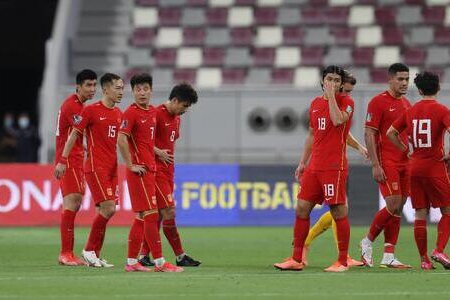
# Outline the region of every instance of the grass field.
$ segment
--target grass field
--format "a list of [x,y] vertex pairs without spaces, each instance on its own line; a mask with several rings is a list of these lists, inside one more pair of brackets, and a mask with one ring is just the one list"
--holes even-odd
[[[398,270],[355,268],[344,274],[330,274],[323,272],[323,268],[331,264],[336,258],[331,232],[327,232],[314,243],[310,257],[310,267],[301,272],[281,272],[274,269],[271,265],[290,254],[291,228],[279,227],[260,227],[256,228],[190,228],[180,229],[188,253],[204,262],[200,268],[191,268],[180,274],[142,273],[125,273],[123,269],[126,253],[127,228],[108,228],[103,255],[117,267],[110,269],[99,269],[83,267],[63,267],[56,264],[59,247],[59,233],[57,228],[0,228],[0,299],[128,299],[149,298],[172,299],[288,299],[395,299],[450,299],[450,271],[446,271],[439,265],[436,271],[421,272],[411,227],[403,227],[397,252],[399,259],[414,266],[414,270]],[[358,241],[364,235],[366,228],[352,227],[351,255],[358,257]],[[83,228],[76,231],[76,250],[79,254],[87,235],[87,229]],[[435,236],[435,226],[429,229],[429,248],[433,247]],[[380,261],[382,243],[377,241],[375,251],[375,261]],[[167,259],[174,261],[173,255],[167,244],[163,244]]]

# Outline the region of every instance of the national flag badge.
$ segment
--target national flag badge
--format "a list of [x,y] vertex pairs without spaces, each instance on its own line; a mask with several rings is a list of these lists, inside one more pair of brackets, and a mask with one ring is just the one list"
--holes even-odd
[[369,113],[367,113],[366,117],[366,121],[369,122],[372,120],[372,115]]
[[157,204],[156,196],[153,196],[152,199],[152,204],[156,206]]
[[107,188],[107,193],[110,197],[111,196],[113,195],[112,190],[111,188]]
[[392,185],[393,190],[398,190],[398,183],[397,182],[393,182]]
[[82,116],[78,115],[73,115],[73,121],[74,125],[76,125],[80,124],[80,123],[82,120]]
[[353,109],[349,104],[346,109],[346,112],[350,114],[353,112]]

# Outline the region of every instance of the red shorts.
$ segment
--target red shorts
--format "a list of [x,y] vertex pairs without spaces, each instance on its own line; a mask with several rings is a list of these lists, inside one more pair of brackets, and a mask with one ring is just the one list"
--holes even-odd
[[173,198],[174,184],[173,180],[168,179],[163,176],[157,176],[156,179],[156,197],[158,208],[161,209],[175,207],[175,202]]
[[442,207],[450,207],[450,182],[448,177],[411,177],[411,195],[412,205],[414,209],[418,209],[429,208],[431,206],[435,208]]
[[132,172],[127,169],[126,175],[128,187],[132,208],[134,212],[140,212],[158,209],[156,201],[155,190],[155,172],[147,172],[144,176],[140,176]]
[[118,187],[118,182],[117,173],[108,174],[108,173],[101,171],[97,170],[93,172],[85,173],[86,181],[88,184],[94,203],[98,206],[101,202],[109,200],[114,200],[118,205],[118,198],[119,194]]
[[84,173],[82,168],[67,168],[65,173],[63,177],[59,181],[62,194],[63,197],[74,193],[83,195],[85,192],[85,178]]
[[301,187],[299,192],[297,198],[318,204],[322,204],[324,202],[329,205],[346,204],[346,194],[347,170],[341,171],[337,170],[323,171],[316,171],[308,170],[301,176]]
[[379,183],[379,187],[382,194],[384,198],[395,195],[400,195],[406,197],[410,195],[410,169],[408,166],[400,167],[388,166],[384,166],[383,169],[385,173],[386,177],[386,181],[383,183]]

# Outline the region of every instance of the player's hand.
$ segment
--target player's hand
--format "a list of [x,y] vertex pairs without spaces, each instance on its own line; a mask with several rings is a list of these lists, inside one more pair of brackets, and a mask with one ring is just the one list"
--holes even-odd
[[386,178],[386,176],[383,169],[380,165],[374,165],[372,169],[373,177],[375,180],[375,181],[380,183],[385,182]]
[[360,154],[364,157],[365,160],[369,161],[368,150],[363,146],[359,146],[358,150]]
[[169,153],[171,151],[168,149],[161,149],[156,153],[157,155],[159,160],[163,162],[166,166],[174,163],[174,155]]
[[299,163],[299,164],[295,172],[295,177],[299,182],[300,180],[300,179],[306,168],[306,165],[303,163]]
[[140,176],[145,175],[147,172],[147,170],[145,166],[143,165],[139,165],[133,164],[127,168],[134,173]]
[[335,94],[334,86],[332,82],[326,81],[325,80],[323,85],[325,96],[329,99],[333,98]]
[[61,163],[58,163],[55,168],[54,173],[54,175],[58,180],[62,178],[66,170],[66,165]]

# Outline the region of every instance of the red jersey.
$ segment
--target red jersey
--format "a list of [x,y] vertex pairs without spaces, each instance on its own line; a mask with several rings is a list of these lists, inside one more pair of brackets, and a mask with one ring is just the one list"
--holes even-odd
[[[80,116],[84,106],[82,102],[78,98],[76,94],[73,94],[66,98],[61,106],[58,114],[56,134],[56,143],[55,164],[59,162],[66,142],[72,130],[73,126],[81,120]],[[80,136],[76,141],[68,157],[67,164],[67,168],[82,168],[84,155],[83,152],[83,136]]]
[[156,116],[156,112],[155,108],[151,106],[147,109],[142,108],[134,103],[122,114],[122,122],[120,132],[127,135],[133,164],[145,165],[149,171],[156,171],[154,148],[155,142]]
[[347,170],[346,141],[350,127],[354,108],[354,102],[350,96],[342,94],[337,94],[336,99],[337,103],[341,111],[346,111],[349,115],[349,120],[339,126],[333,126],[330,116],[328,100],[321,96],[314,99],[310,107],[309,115],[310,117],[310,126],[313,130],[313,142],[311,159],[309,167],[313,170]]
[[101,101],[99,101],[91,105],[86,106],[82,112],[80,122],[73,127],[81,133],[85,130],[86,134],[88,154],[85,163],[84,169],[86,173],[95,171],[97,168],[107,172],[115,172],[117,168],[117,145],[118,130],[121,122],[121,113],[120,109],[116,107],[110,108],[106,107]]
[[[383,166],[397,166],[406,165],[408,162],[407,154],[399,150],[389,139],[386,134],[387,131],[395,120],[407,109],[411,107],[411,105],[405,97],[399,99],[395,98],[387,91],[386,91],[376,96],[370,101],[368,105],[365,126],[379,131],[376,137],[377,143],[377,147],[378,159]],[[407,134],[405,133],[401,135],[401,137],[404,143],[407,144]]]
[[[163,104],[156,107],[157,122],[156,129],[156,137],[155,144],[157,148],[162,149],[168,149],[170,154],[174,155],[175,149],[175,141],[179,138],[180,122],[181,118],[177,115],[173,115],[169,113],[165,105]],[[174,164],[167,165],[158,159],[156,159],[157,171],[163,173],[173,179],[174,173]]]
[[406,132],[410,138],[414,150],[411,159],[411,176],[428,177],[438,177],[445,176],[446,172],[445,163],[441,160],[444,156],[444,139],[445,133],[450,127],[450,112],[448,108],[434,100],[421,100],[415,104],[401,115],[392,125],[398,132]]

